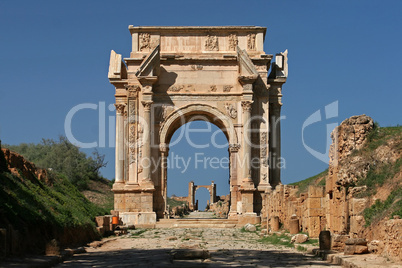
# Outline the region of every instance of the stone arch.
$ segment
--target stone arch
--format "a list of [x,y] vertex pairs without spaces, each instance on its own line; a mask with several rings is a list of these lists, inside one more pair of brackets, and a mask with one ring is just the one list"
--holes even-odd
[[238,144],[238,138],[231,119],[216,108],[209,105],[203,104],[190,104],[176,110],[169,114],[162,124],[159,133],[160,139],[160,143],[163,147],[170,143],[170,140],[174,132],[179,128],[186,123],[191,121],[192,118],[199,116],[205,116],[209,119],[208,121],[214,124],[223,131],[228,140],[229,144]]

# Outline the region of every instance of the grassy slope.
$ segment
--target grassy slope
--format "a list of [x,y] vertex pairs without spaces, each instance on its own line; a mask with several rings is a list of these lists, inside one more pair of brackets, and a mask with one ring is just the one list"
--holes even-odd
[[318,174],[298,182],[291,183],[290,185],[293,185],[298,186],[298,194],[307,192],[309,184],[310,185],[318,185],[325,186],[325,181],[328,174],[328,169],[327,169],[322,172]]
[[0,162],[2,167],[0,171],[0,226],[6,227],[11,223],[14,228],[23,232],[29,232],[30,228],[50,228],[56,230],[62,230],[66,228],[84,227],[95,229],[94,217],[98,215],[104,215],[108,210],[99,207],[91,202],[64,176],[54,176],[53,185],[47,185],[43,183],[36,178],[32,180],[28,180],[21,176],[17,176],[9,172],[4,166],[5,158],[0,149]]

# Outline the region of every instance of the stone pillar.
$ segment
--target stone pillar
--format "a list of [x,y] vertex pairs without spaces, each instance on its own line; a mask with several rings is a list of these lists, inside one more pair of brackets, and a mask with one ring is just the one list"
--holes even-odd
[[271,219],[271,231],[275,232],[279,231],[280,227],[280,223],[279,218],[278,216],[273,216]]
[[124,183],[124,115],[123,117],[125,105],[120,103],[119,104],[115,104],[116,110],[116,135],[115,158],[115,183]]
[[251,125],[250,123],[251,113],[251,107],[252,101],[242,101],[241,103],[243,110],[243,159],[244,163],[243,172],[243,180],[249,177],[251,170],[250,166],[251,156],[251,133],[250,129]]
[[270,140],[272,148],[271,149],[272,154],[270,164],[272,171],[271,184],[275,186],[280,183],[280,175],[281,169],[280,171],[281,151],[281,124],[280,119],[281,107],[281,103],[272,103],[271,127],[271,138]]
[[165,218],[167,217],[168,219],[169,215],[169,211],[167,203],[167,164],[168,150],[169,150],[168,146],[164,143],[162,143],[161,145],[160,143],[161,161],[161,184],[162,194],[164,201],[164,212]]
[[151,176],[151,127],[152,129],[151,122],[151,114],[150,112],[153,101],[143,101],[142,103],[144,107],[144,111],[143,115],[146,126],[144,126],[143,145],[143,150],[142,161],[144,161],[144,159],[148,160],[149,162],[142,162],[146,164],[143,168],[143,181],[147,183],[152,183]]

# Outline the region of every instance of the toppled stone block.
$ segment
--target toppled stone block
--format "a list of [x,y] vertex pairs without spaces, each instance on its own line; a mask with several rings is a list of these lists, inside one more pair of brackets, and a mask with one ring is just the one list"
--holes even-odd
[[367,246],[368,246],[368,251],[374,253],[378,253],[380,250],[381,252],[384,247],[384,242],[379,240],[373,240],[369,242]]
[[298,234],[294,235],[291,239],[291,243],[295,243],[300,244],[306,242],[308,240],[308,236],[305,234]]
[[367,246],[359,245],[346,245],[344,250],[344,254],[347,255],[362,254],[369,253],[368,248]]
[[253,232],[257,230],[255,225],[248,223],[245,225],[244,224],[244,228],[246,231]]
[[364,238],[350,238],[345,241],[346,246],[347,245],[360,245],[367,246],[367,240]]

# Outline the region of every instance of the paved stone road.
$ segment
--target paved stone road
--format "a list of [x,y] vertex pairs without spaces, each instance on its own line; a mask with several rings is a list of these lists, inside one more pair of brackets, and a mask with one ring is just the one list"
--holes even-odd
[[292,249],[257,242],[259,238],[256,233],[242,232],[238,229],[213,229],[201,228],[193,229],[173,228],[171,229],[160,229],[136,230],[127,235],[115,238],[111,238],[104,244],[96,248],[92,247],[87,248],[87,253],[77,255],[55,267],[339,267],[327,263],[319,259]]

